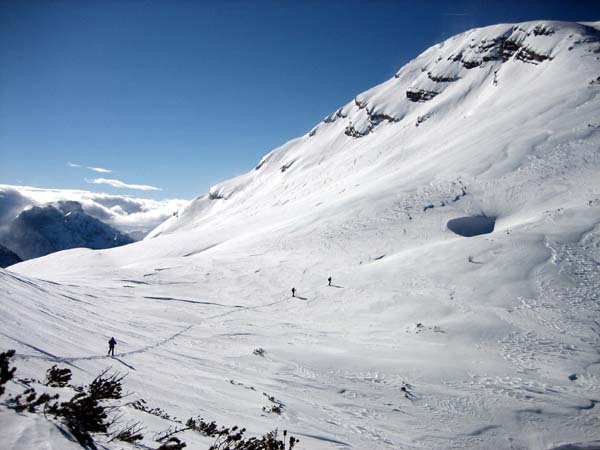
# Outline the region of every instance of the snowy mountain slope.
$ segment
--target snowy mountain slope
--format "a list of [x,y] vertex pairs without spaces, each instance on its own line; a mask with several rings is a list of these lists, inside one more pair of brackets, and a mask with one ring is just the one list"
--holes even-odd
[[[153,232],[151,238],[124,247],[100,251],[75,249],[28,261],[0,272],[3,310],[1,343],[20,352],[17,366],[24,376],[37,376],[56,361],[76,365],[75,376],[83,380],[109,364],[130,372],[126,384],[135,394],[181,418],[199,414],[227,425],[239,424],[258,434],[279,426],[301,438],[301,449],[482,449],[550,449],[569,443],[600,440],[596,409],[600,394],[598,305],[600,250],[600,40],[595,27],[548,21],[488,27],[467,32],[431,48],[401,69],[394,78],[362,94],[302,136],[267,154],[253,171],[217,185]],[[493,232],[465,238],[447,229],[449,220],[480,216],[449,226],[463,234],[481,226],[483,214],[487,223],[495,219]],[[286,404],[281,416],[261,410],[269,404],[262,391]],[[105,341],[113,334],[119,342],[115,361],[103,357]],[[152,433],[168,427],[165,421],[150,421],[145,443],[153,448]],[[185,432],[189,448],[203,448],[203,438]],[[124,406],[126,416],[149,421],[136,410]],[[21,448],[16,437],[3,447]],[[299,298],[290,298],[291,286],[297,287]],[[264,358],[252,353],[261,346]]]
[[[286,144],[263,158],[255,171],[213,187],[208,195],[201,197],[178,218],[170,219],[150,236],[187,227],[215,214],[241,206],[249,210],[291,201],[293,196],[321,195],[332,181],[341,190],[362,191],[355,181],[364,181],[370,171],[378,177],[402,175],[404,180],[393,180],[405,189],[406,178],[416,175],[454,181],[460,176],[481,176],[489,166],[495,172],[488,175],[496,178],[515,169],[531,156],[531,148],[546,144],[542,152],[548,147],[594,134],[599,120],[595,98],[598,92],[597,67],[598,33],[593,29],[576,24],[536,23],[501,25],[467,32],[431,48],[399,71],[394,78],[362,94],[327,118],[307,135]],[[414,102],[408,98],[409,93],[421,91],[438,93],[433,99]],[[525,52],[551,58],[540,62],[521,56]],[[497,154],[510,152],[506,168]],[[367,135],[358,140],[347,135]],[[555,136],[557,131],[571,136]],[[415,169],[425,173],[414,174]]]

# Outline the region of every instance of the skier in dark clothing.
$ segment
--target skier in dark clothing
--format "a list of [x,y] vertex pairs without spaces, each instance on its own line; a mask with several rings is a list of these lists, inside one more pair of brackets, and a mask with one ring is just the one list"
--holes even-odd
[[328,279],[328,285],[331,286],[332,281],[332,277],[330,276]]
[[292,289],[292,297],[295,297],[295,294],[296,290],[294,286]]
[[106,355],[110,355],[114,357],[114,349],[117,342],[116,341],[113,336],[108,342],[109,346],[108,354]]

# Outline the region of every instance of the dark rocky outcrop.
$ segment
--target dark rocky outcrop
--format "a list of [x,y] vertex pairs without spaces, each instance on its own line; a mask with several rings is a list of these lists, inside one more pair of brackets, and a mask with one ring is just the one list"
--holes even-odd
[[482,65],[484,61],[481,58],[481,60],[476,59],[474,60],[462,60],[463,65],[466,69],[470,69],[478,67]]
[[291,161],[281,166],[280,171],[283,173],[289,169],[294,163],[296,161]]
[[533,34],[536,36],[549,36],[555,33],[554,32],[551,28],[550,28],[545,25],[537,25],[533,30]]
[[356,129],[352,124],[351,124],[346,127],[344,132],[347,136],[355,138],[359,138],[364,136],[370,132],[371,130],[372,129],[368,128],[366,133],[362,133],[357,130]]
[[376,126],[385,121],[390,122],[388,123],[393,123],[398,121],[398,119],[384,113],[375,113],[367,111],[371,125]]
[[546,60],[551,59],[550,56],[544,54],[538,53],[534,50],[530,48],[526,47],[522,47],[518,53],[515,56],[516,59],[525,62],[536,64],[539,62],[542,62]]
[[[448,60],[461,63],[464,68],[471,69],[482,66],[485,62],[492,61],[498,61],[505,62],[514,57],[517,61],[536,64],[551,58],[550,55],[546,55],[537,51],[531,47],[525,46],[510,34],[506,34],[492,39],[484,39],[477,43],[470,44],[467,48],[471,50],[469,58],[464,55],[465,51],[460,51],[455,55],[451,55]],[[539,26],[532,31],[535,36],[547,36],[553,34],[552,30],[546,27]],[[527,35],[533,34],[530,31]],[[517,31],[525,31],[523,30],[514,30]],[[436,81],[431,77],[429,78]]]
[[360,109],[364,109],[367,108],[368,104],[366,101],[362,100],[362,101],[355,98],[354,103],[355,101],[355,105]]
[[432,99],[439,94],[438,92],[425,90],[421,89],[410,89],[406,91],[406,95],[408,99],[413,102],[424,102],[428,101]]
[[503,61],[507,61],[522,47],[518,42],[506,39],[508,40],[501,40],[499,50],[500,55]]
[[334,113],[327,117],[322,121],[325,123],[332,123],[336,121],[338,119],[348,117],[342,113],[342,109],[340,108]]
[[215,191],[210,191],[208,194],[209,199],[212,200],[226,199],[226,197],[219,192]]
[[355,99],[355,105],[361,110],[365,110],[368,117],[369,123],[364,130],[358,130],[350,123],[345,129],[344,133],[348,136],[355,138],[359,138],[367,135],[372,132],[374,128],[384,122],[393,123],[398,122],[399,119],[383,112],[375,111],[375,107],[369,108],[367,101]]
[[457,81],[461,78],[457,76],[452,76],[434,75],[430,72],[427,72],[427,75],[430,80],[441,83],[444,82],[453,82]]
[[23,260],[15,253],[6,247],[0,244],[0,268],[4,268],[18,263]]
[[418,126],[423,123],[428,119],[429,119],[430,115],[431,114],[424,114],[426,115],[419,116],[418,115],[417,120],[415,124],[416,127],[420,127]]
[[256,166],[255,169],[255,170],[259,170],[267,161],[268,159],[267,157],[263,157]]

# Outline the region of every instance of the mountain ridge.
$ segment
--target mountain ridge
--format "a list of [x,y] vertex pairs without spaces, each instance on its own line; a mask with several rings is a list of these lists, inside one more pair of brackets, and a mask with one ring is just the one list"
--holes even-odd
[[[465,119],[474,115],[483,100],[494,104],[494,93],[503,87],[503,67],[508,73],[506,83],[529,87],[529,78],[535,79],[551,69],[552,60],[529,63],[518,58],[519,52],[529,48],[531,39],[539,45],[532,54],[559,54],[566,59],[563,65],[578,59],[582,55],[570,56],[581,52],[592,57],[598,53],[598,33],[590,27],[567,22],[535,21],[521,24],[498,25],[471,30],[451,38],[430,48],[399,70],[394,77],[363,93],[327,117],[304,136],[294,139],[264,156],[254,170],[216,185],[205,195],[193,201],[184,211],[169,219],[148,235],[149,239],[191,219],[184,217],[191,211],[219,212],[228,206],[226,202],[246,190],[256,188],[266,179],[257,173],[272,165],[270,175],[298,170],[300,164],[322,164],[316,161],[309,161],[313,136],[338,128],[325,144],[342,149],[352,144],[340,142],[340,132],[352,139],[365,138],[375,127],[383,133],[392,133],[384,127],[392,128],[409,127],[420,128],[419,133],[405,133],[413,140],[420,139],[443,121],[440,117],[446,107],[454,116],[463,115]],[[431,92],[432,86],[442,86],[438,97],[422,102],[413,102],[405,95],[413,89]],[[510,49],[510,56],[506,58],[498,53],[498,46],[507,42],[517,42]],[[563,98],[556,94],[554,101],[537,108],[541,112],[561,103]],[[438,82],[431,79],[431,70],[438,70],[434,77],[459,78],[454,82]],[[584,81],[597,91],[593,71]],[[473,63],[474,55],[480,58],[474,67],[464,67],[465,61]],[[385,117],[374,126],[373,116]],[[322,156],[315,150],[319,159],[332,158],[326,153]],[[543,142],[544,136],[535,136],[536,143]],[[481,44],[486,42],[492,44],[481,51]],[[446,92],[455,94],[453,98],[447,98]],[[502,142],[496,146],[507,147],[507,143]],[[279,195],[276,189],[269,194]],[[466,98],[465,89],[471,96]],[[583,126],[596,125],[592,122]],[[324,144],[317,144],[317,150]],[[557,29],[556,35],[552,27]]]

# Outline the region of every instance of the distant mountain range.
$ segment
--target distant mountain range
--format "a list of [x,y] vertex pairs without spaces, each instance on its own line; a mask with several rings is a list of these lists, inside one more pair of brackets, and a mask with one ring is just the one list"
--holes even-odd
[[130,236],[85,213],[80,203],[73,201],[66,201],[40,206],[35,206],[24,210],[0,232],[0,267],[6,267],[21,261],[38,257],[62,250],[80,247],[95,249],[104,249],[119,246],[135,242]]
[[42,206],[61,201],[74,201],[80,203],[85,213],[130,236],[135,240],[142,240],[150,231],[187,205],[188,201],[183,199],[164,199],[160,200],[122,195],[74,189],[45,188],[17,185],[8,185],[0,184],[0,230],[17,217],[20,212],[32,206]]

